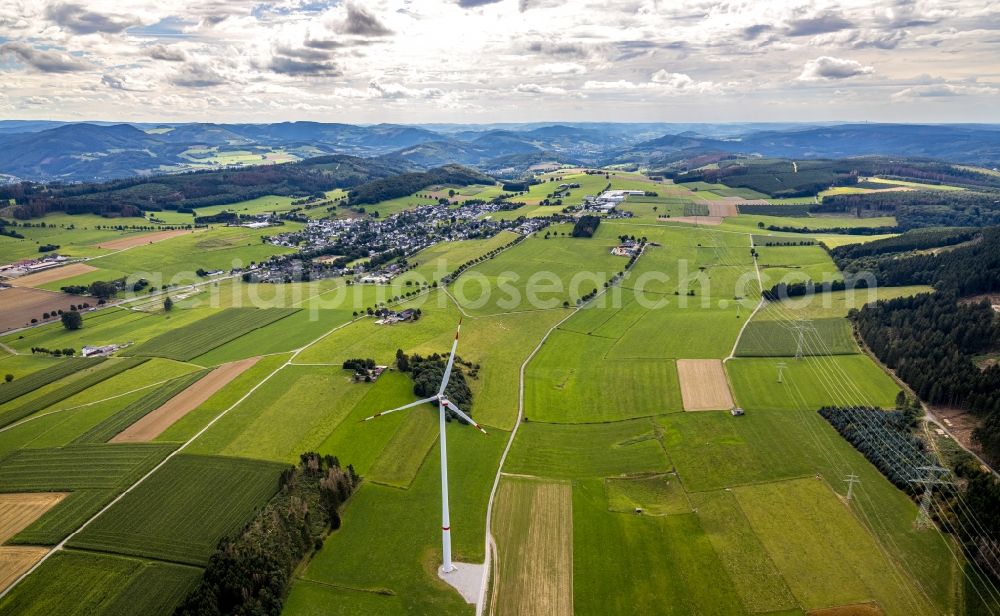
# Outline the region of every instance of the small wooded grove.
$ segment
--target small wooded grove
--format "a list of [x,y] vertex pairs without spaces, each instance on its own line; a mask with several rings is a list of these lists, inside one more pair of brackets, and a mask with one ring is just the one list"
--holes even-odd
[[323,540],[327,533],[339,528],[341,521],[339,511],[361,481],[350,465],[343,469],[336,457],[310,452],[301,455],[299,464],[284,471],[279,480],[279,491],[238,536],[223,539],[212,556],[199,584],[175,611],[175,616],[211,616],[227,614],[279,616],[296,566],[311,552],[322,548]]
[[904,405],[902,409],[889,411],[871,407],[822,407],[819,412],[832,426],[898,488],[912,494],[917,486],[912,482],[925,474],[917,468],[937,463],[936,458],[928,452],[923,441],[911,434],[920,412],[919,406]]
[[593,236],[601,221],[600,217],[592,215],[584,215],[577,220],[572,231],[572,237],[582,237],[589,238]]
[[[401,350],[397,350],[396,357],[397,368],[402,372],[409,373],[414,382],[413,391],[416,396],[424,398],[436,395],[440,387],[446,365],[447,357],[436,353],[426,357],[417,354],[407,355]],[[463,366],[474,372],[478,372],[478,366],[465,361],[456,355],[455,364],[445,391],[445,395],[448,400],[455,403],[460,409],[470,416],[473,402],[472,392],[469,387],[463,370]],[[447,419],[451,419],[450,412]]]

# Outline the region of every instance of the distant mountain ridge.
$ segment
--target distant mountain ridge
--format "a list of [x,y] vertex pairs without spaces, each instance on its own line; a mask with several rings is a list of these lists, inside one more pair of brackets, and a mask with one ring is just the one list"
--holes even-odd
[[[818,124],[712,124],[550,123],[422,126],[391,124],[361,125],[304,121],[267,124],[226,124],[204,123],[154,124],[70,123],[39,121],[0,121],[0,174],[28,181],[67,182],[96,181],[199,169],[211,164],[223,166],[249,152],[259,161],[303,159],[326,154],[380,157],[395,165],[427,169],[453,163],[517,175],[540,161],[590,165],[619,164],[654,166],[708,154],[740,154],[790,158],[838,158],[873,155],[928,158],[993,167],[1000,165],[1000,125]],[[222,162],[205,163],[217,154]]]

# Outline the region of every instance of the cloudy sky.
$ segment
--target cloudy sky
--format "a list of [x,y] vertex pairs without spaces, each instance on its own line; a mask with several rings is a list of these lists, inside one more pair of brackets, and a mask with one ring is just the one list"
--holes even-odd
[[76,2],[5,0],[0,6],[0,118],[250,122],[305,119],[350,122],[481,122],[575,120],[618,121],[753,121],[854,120],[943,122],[1000,122],[1000,0],[769,1],[629,0],[299,0],[248,3],[240,0],[83,0]]

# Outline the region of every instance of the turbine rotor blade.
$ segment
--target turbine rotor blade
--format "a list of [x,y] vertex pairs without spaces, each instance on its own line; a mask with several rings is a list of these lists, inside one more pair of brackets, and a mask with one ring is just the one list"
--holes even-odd
[[410,403],[400,407],[385,411],[380,412],[360,420],[363,421],[367,421],[395,412],[407,409],[424,404],[436,401],[439,396],[434,396],[427,398]]
[[460,318],[456,331],[451,352],[445,369],[438,395],[443,395],[446,388],[449,382],[453,367],[456,354],[462,320]]
[[449,411],[453,412],[468,423],[473,426],[484,434],[488,434],[482,426],[476,422],[468,415],[459,409],[459,408],[449,401],[443,403]]

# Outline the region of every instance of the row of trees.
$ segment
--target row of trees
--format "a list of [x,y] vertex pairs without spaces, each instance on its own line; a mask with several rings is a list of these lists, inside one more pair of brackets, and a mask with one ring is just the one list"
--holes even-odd
[[278,493],[236,537],[223,539],[212,556],[199,584],[175,611],[175,616],[213,616],[227,614],[279,616],[295,569],[301,561],[313,551],[321,549],[327,533],[341,526],[340,509],[359,484],[360,478],[350,465],[343,469],[336,457],[309,452],[301,455],[299,465],[288,469],[280,476]]
[[[453,271],[442,278],[442,283],[447,284],[456,279],[469,268],[477,264],[494,258],[505,250],[519,243],[527,237],[523,235],[519,235],[510,242],[500,247],[494,249],[483,255],[471,260],[465,262]],[[435,281],[434,285],[436,288],[437,284]]]

